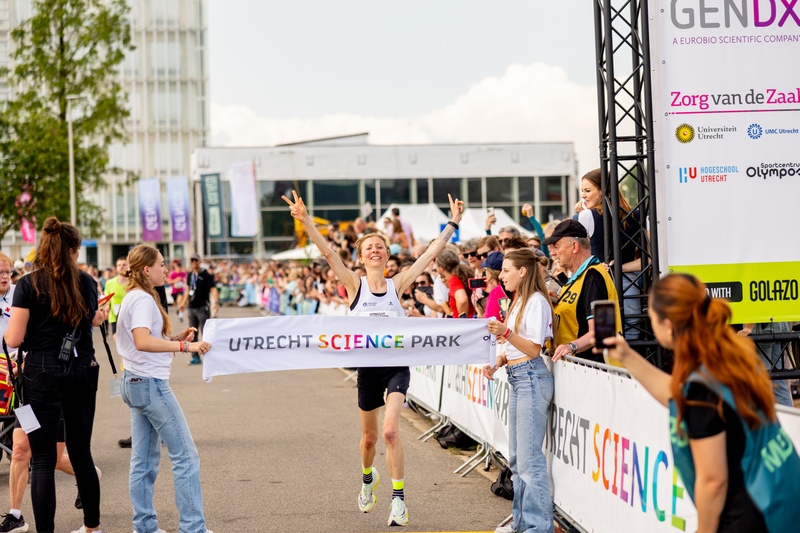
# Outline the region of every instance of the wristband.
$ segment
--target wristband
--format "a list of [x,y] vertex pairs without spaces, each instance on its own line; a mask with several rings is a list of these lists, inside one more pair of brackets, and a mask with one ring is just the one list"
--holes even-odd
[[506,332],[502,335],[503,338],[507,340],[513,333],[513,329],[512,331],[511,328],[507,328]]
[[446,224],[451,226],[456,230],[460,229],[459,228],[459,225],[451,220],[449,220]]

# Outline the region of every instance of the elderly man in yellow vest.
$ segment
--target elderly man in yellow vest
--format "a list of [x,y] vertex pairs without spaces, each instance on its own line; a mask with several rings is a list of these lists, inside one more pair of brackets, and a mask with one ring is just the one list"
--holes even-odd
[[[567,355],[574,355],[597,362],[603,362],[603,355],[591,353],[593,345],[590,341],[590,334],[594,329],[593,301],[602,300],[618,300],[618,294],[611,278],[603,264],[591,254],[590,241],[586,230],[582,224],[576,220],[568,219],[558,224],[550,237],[542,241],[542,245],[549,245],[551,254],[572,275],[560,290],[554,312],[555,316],[554,325],[557,335],[558,345],[555,350],[553,360],[556,361]],[[616,323],[621,324],[618,305]]]

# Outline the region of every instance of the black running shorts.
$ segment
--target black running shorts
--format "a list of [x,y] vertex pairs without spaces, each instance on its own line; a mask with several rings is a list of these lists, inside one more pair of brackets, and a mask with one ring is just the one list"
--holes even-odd
[[358,392],[358,407],[364,411],[371,411],[383,406],[385,402],[385,395],[394,392],[399,392],[406,396],[410,381],[410,367],[375,367],[373,368],[359,368],[357,384]]

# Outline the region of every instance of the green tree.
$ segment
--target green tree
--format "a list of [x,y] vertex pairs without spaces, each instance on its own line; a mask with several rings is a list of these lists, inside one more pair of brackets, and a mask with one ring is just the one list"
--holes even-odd
[[[32,16],[12,31],[13,49],[10,68],[0,69],[0,75],[14,90],[14,96],[0,113],[0,239],[8,231],[17,227],[21,218],[35,218],[39,226],[48,215],[69,221],[70,215],[68,136],[68,96],[83,96],[71,100],[73,124],[78,223],[88,235],[100,236],[103,217],[102,209],[91,199],[90,193],[104,187],[104,175],[123,171],[110,165],[108,150],[109,144],[126,141],[127,96],[119,82],[118,69],[127,52],[133,49],[126,0],[32,0]],[[23,207],[16,199],[26,190],[33,200]]]

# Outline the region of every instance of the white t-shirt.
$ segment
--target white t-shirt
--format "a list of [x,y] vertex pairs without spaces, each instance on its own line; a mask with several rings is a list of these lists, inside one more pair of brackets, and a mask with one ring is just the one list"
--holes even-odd
[[[519,330],[515,329],[516,319],[519,307],[515,305],[505,324],[513,330],[514,334],[531,341],[543,347],[546,339],[553,336],[551,308],[544,296],[536,291],[529,299],[523,310],[523,316]],[[527,355],[517,349],[509,342],[505,342],[507,360],[511,361],[523,358]]]
[[137,328],[144,328],[149,330],[152,337],[163,339],[161,332],[163,324],[163,320],[157,302],[147,293],[139,289],[128,292],[123,299],[117,322],[117,328],[116,347],[118,352],[123,357],[125,369],[139,376],[160,379],[168,379],[170,375],[170,369],[173,358],[173,353],[167,352],[143,352],[136,349],[132,331]]

